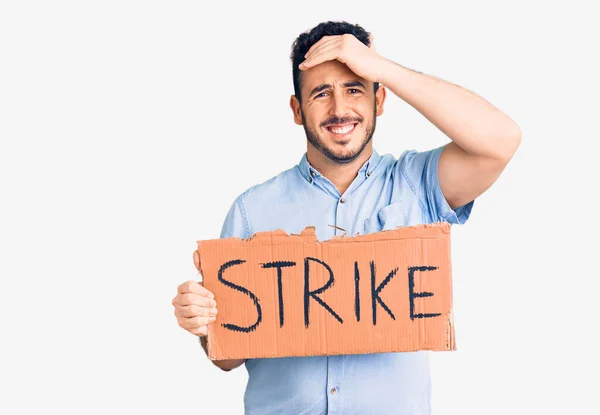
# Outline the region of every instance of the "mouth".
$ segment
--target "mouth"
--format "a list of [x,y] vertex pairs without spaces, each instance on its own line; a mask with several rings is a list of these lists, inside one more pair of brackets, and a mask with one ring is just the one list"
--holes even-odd
[[350,135],[355,129],[355,127],[359,124],[357,123],[351,123],[347,124],[341,124],[329,125],[325,127],[331,134],[337,137],[346,137]]

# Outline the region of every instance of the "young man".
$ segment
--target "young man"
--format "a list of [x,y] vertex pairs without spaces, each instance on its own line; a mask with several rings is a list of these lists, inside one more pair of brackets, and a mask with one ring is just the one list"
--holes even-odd
[[[315,226],[319,240],[327,240],[341,231],[330,225],[344,229],[348,235],[363,234],[403,226],[443,221],[462,225],[469,216],[475,199],[497,179],[517,149],[521,136],[519,127],[510,118],[476,95],[457,86],[405,68],[379,55],[374,49],[371,37],[362,27],[342,22],[326,22],[299,36],[293,44],[292,55],[294,90],[290,103],[295,123],[303,126],[307,137],[307,151],[297,165],[262,184],[250,188],[235,200],[225,220],[221,236],[247,238],[256,232],[282,229],[290,233],[299,233],[307,226]],[[244,401],[247,414],[430,414],[430,381],[427,352],[331,356],[218,361],[214,363],[225,371],[245,364],[249,375]],[[445,146],[424,152],[406,151],[397,159],[390,155],[380,155],[372,148],[377,116],[383,113],[386,88],[420,112],[452,140]],[[179,325],[204,340],[216,312],[217,299],[197,282],[189,281],[180,285],[173,301]]]

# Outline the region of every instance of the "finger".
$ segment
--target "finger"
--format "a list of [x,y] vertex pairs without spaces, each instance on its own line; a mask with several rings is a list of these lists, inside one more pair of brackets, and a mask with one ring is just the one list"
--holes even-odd
[[178,286],[178,293],[182,294],[189,293],[193,293],[209,297],[214,298],[213,292],[211,292],[202,285],[195,281],[189,280]]
[[316,50],[309,56],[304,60],[304,62],[309,61],[317,57],[326,52],[328,52],[334,49],[337,49],[338,56],[339,54],[339,45],[335,44],[325,44],[327,45],[323,45],[323,47]]
[[307,69],[315,66],[326,61],[338,59],[339,55],[339,51],[337,47],[333,47],[335,48],[330,49],[312,57],[312,58],[305,60],[301,65],[300,69]]
[[[185,294],[179,294],[173,299],[172,304],[175,306],[182,306],[197,305],[201,306],[204,304],[206,299],[213,301],[215,301],[207,297],[200,295],[192,293],[187,293]],[[212,307],[212,303],[216,305],[216,301],[207,303]]]
[[335,40],[336,37],[339,37],[337,36],[323,36],[322,38],[313,45],[311,47],[304,56],[305,58],[315,50],[325,43],[327,43],[330,41]]
[[325,48],[326,48],[333,44],[339,44],[341,40],[340,38],[331,38],[333,39],[329,39],[326,41],[321,43],[321,41],[318,42],[314,45],[309,50],[305,56],[305,60],[308,59],[318,53]]
[[195,330],[192,330],[191,333],[200,336],[206,336],[208,333],[208,327],[206,326],[202,326]]
[[341,51],[341,47],[340,49],[341,43],[339,42],[334,42],[336,43],[331,43],[323,45],[323,47],[316,51],[304,61],[320,56],[319,55],[333,51],[335,51],[338,57]]
[[201,327],[211,323],[215,321],[216,317],[195,317],[191,318],[181,318],[177,321],[181,327],[189,331],[195,330]]
[[188,306],[176,306],[175,312],[178,317],[190,318],[199,316],[206,317],[216,316],[218,312],[218,308],[212,308],[194,305]]

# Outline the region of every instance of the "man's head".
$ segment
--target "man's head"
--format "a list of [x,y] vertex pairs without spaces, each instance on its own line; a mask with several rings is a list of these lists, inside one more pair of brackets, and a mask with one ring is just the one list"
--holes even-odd
[[344,64],[336,60],[324,62],[302,72],[298,68],[308,50],[324,36],[351,34],[364,44],[370,46],[369,34],[362,27],[344,22],[326,22],[318,25],[309,31],[301,34],[293,43],[291,57],[293,72],[294,94],[289,101],[294,114],[294,121],[304,127],[310,146],[329,159],[337,163],[348,163],[359,157],[365,148],[370,148],[376,124],[376,117],[383,112],[383,102],[385,98],[385,91],[376,83],[371,82],[357,76]]

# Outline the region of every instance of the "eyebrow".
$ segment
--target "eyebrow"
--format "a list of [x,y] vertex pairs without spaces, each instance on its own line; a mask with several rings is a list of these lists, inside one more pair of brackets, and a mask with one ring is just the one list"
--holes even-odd
[[[330,84],[323,84],[314,88],[309,95],[309,97],[321,92],[332,87]],[[357,87],[359,86],[366,90],[364,84],[359,81],[356,80],[354,81],[347,82],[342,85],[344,88],[353,87]]]

